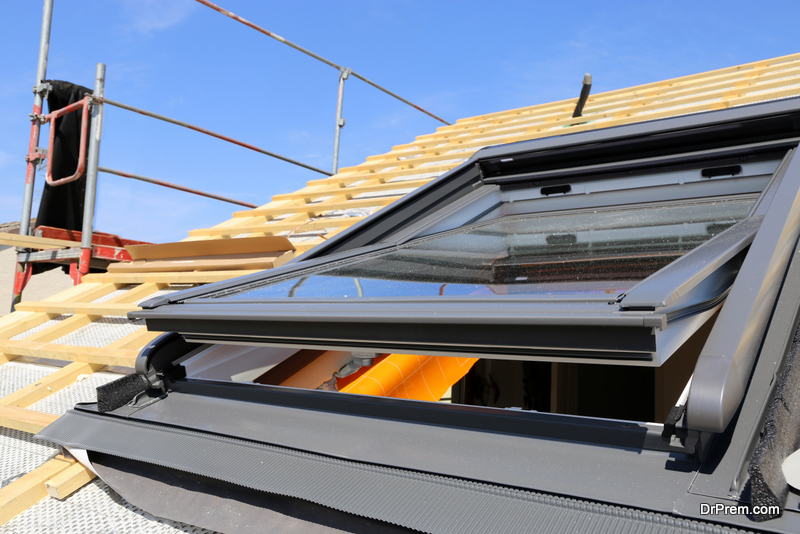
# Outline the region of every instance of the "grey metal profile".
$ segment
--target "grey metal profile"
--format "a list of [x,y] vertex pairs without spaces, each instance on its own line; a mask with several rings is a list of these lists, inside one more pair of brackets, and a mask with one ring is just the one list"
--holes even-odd
[[628,308],[662,308],[668,306],[679,299],[740,252],[750,245],[760,226],[762,217],[757,216],[744,219],[715,237],[676,260],[627,291],[621,305]]
[[[657,349],[655,331],[666,327],[667,315],[655,313],[616,313],[605,299],[590,303],[583,302],[554,304],[544,299],[512,298],[500,302],[466,298],[406,299],[400,300],[369,298],[356,301],[287,298],[264,301],[226,301],[222,299],[194,300],[179,305],[131,312],[128,317],[145,318],[151,330],[180,332],[189,341],[229,341],[312,348],[336,346],[342,350],[413,351],[434,355],[467,356],[478,354],[488,358],[526,359],[559,356],[579,359],[588,358],[633,361],[654,365],[652,355]],[[503,345],[488,341],[495,338],[504,339]]]
[[724,306],[698,359],[687,405],[687,421],[690,429],[720,433],[727,427],[741,403],[765,329],[783,280],[785,270],[800,233],[800,163],[794,151],[775,174],[780,175],[781,181]]

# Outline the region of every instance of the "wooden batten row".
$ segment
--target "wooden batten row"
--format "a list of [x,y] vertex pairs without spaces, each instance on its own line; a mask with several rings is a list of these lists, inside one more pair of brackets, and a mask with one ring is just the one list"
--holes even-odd
[[80,242],[56,239],[5,233],[0,233],[0,245],[20,247],[43,250],[48,249],[69,248],[80,247]]

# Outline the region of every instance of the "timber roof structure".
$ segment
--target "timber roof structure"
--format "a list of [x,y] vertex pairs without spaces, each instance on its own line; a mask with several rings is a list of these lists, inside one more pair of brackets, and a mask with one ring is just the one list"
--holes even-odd
[[[581,117],[572,118],[576,98],[462,119],[377,156],[372,156],[360,165],[341,169],[334,177],[310,181],[306,187],[292,193],[278,195],[256,209],[235,212],[232,218],[211,228],[191,230],[186,241],[228,240],[247,237],[284,236],[299,255],[467,160],[475,152],[484,147],[746,105],[800,95],[800,54],[796,54],[589,96]],[[139,309],[139,302],[191,287],[258,272],[242,268],[229,270],[164,271],[130,270],[87,275],[81,284],[42,301],[19,303],[16,311],[0,319],[0,427],[35,434],[64,413],[47,402],[95,374],[114,377],[111,373],[129,372],[139,351],[160,333],[147,331],[142,321],[128,320],[126,313]],[[92,475],[73,460],[57,456],[0,489],[0,525],[10,520],[48,494],[64,497],[92,479]],[[11,390],[3,386],[3,367],[12,361],[33,362],[43,359],[63,362],[47,375],[32,377],[31,383]]]

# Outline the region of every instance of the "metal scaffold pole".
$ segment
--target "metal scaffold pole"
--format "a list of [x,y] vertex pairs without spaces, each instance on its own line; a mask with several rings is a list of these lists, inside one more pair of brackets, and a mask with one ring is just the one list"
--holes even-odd
[[105,65],[99,62],[96,67],[96,74],[93,97],[93,101],[89,134],[89,145],[86,178],[86,185],[82,228],[81,249],[79,272],[81,277],[89,273],[92,251],[93,225],[99,158],[99,150],[102,131],[103,113],[103,107],[102,100],[104,96]]
[[340,72],[339,78],[335,136],[334,140],[333,161],[332,169],[334,174],[338,172],[339,147],[342,128],[345,122],[342,116],[344,85],[345,80],[351,75],[392,97],[420,111],[446,125],[450,125],[450,123],[360,74],[342,66],[321,56],[258,25],[207,0],[195,0],[198,2],[257,31],[336,69]]
[[[19,235],[30,235],[30,224],[33,200],[36,166],[41,159],[33,154],[41,155],[35,151],[38,147],[40,131],[40,121],[46,88],[43,82],[46,77],[53,7],[53,0],[44,0],[44,6],[36,78],[34,89],[34,102],[31,117],[31,130],[30,134],[22,212],[19,231]],[[20,302],[22,290],[30,277],[32,268],[28,265],[16,263],[11,312],[16,304]]]
[[[53,0],[45,0],[44,6],[36,79],[34,102],[31,118],[32,123],[29,147],[29,156],[38,147],[40,128],[39,117],[42,113],[45,88],[42,84],[46,77],[53,6]],[[30,230],[30,224],[36,167],[37,162],[28,157],[26,176],[22,218],[20,222],[20,235],[28,235]]]
[[338,165],[341,131],[345,124],[345,120],[342,116],[343,110],[343,102],[345,81],[349,76],[351,72],[350,69],[341,69],[339,76],[338,91],[336,117],[336,126],[334,143],[332,171],[335,175],[338,171]]

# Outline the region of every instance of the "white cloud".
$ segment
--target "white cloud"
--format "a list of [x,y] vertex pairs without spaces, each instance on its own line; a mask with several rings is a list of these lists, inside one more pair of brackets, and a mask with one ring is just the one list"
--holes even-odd
[[197,6],[195,2],[188,0],[121,0],[125,11],[130,20],[130,27],[134,30],[148,35],[155,31],[167,29],[184,21]]

